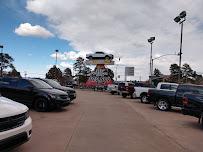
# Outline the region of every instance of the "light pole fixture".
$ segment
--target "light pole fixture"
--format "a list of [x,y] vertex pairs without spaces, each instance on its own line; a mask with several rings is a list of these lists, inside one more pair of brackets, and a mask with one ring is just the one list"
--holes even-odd
[[154,67],[154,60],[156,60],[166,56],[169,56],[174,55],[172,56],[176,55],[175,56],[180,54],[166,54],[159,56],[155,58],[152,58],[152,72],[154,68],[153,65]]
[[1,51],[1,77],[3,77],[3,45],[0,45]]
[[57,66],[57,60],[58,58],[57,57],[59,50],[55,50],[56,56],[55,62],[55,66]]
[[181,67],[182,53],[182,48],[183,34],[183,24],[185,20],[186,22],[186,11],[182,11],[178,16],[174,18],[174,20],[175,22],[180,24],[181,26],[181,31],[180,46],[180,50],[178,54],[179,56],[179,68],[178,81],[180,84],[181,76]]
[[151,46],[150,55],[150,76],[154,75],[153,74],[153,73],[152,69],[153,71],[152,66],[152,45],[155,39],[155,37],[151,37],[148,39],[148,43],[149,42]]

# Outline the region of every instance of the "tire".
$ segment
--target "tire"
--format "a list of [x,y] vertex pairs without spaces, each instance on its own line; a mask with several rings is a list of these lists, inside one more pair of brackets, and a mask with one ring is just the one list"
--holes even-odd
[[110,57],[109,56],[105,56],[105,60],[110,60]]
[[111,92],[111,93],[113,96],[115,92]]
[[203,129],[203,112],[200,117],[201,128],[202,127]]
[[44,112],[49,110],[48,103],[48,101],[46,99],[42,98],[37,98],[34,103],[34,109],[39,112]]
[[162,111],[167,111],[171,108],[170,105],[166,99],[159,99],[157,103],[156,104],[157,108]]
[[122,94],[122,97],[125,98],[127,97],[127,94]]
[[147,99],[147,95],[146,94],[142,94],[140,99],[141,101],[141,103],[149,103],[149,101]]

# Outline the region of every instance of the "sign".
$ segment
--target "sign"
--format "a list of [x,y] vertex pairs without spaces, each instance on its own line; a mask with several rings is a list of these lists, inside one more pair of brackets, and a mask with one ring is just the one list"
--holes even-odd
[[125,67],[125,76],[134,76],[134,67]]
[[96,65],[100,64],[107,65],[114,65],[114,61],[110,60],[90,60],[86,61],[86,64],[89,65]]
[[94,71],[92,71],[88,80],[86,83],[86,85],[91,86],[107,86],[108,84],[112,84],[112,80],[109,74],[108,69],[106,69],[104,65],[97,65],[97,66]]

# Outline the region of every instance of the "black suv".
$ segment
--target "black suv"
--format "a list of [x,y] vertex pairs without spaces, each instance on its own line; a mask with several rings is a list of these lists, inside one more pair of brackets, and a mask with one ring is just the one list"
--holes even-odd
[[36,78],[37,79],[41,80],[45,82],[51,86],[52,87],[56,89],[58,89],[68,93],[69,97],[71,101],[75,99],[76,97],[76,92],[73,88],[62,86],[56,81],[52,79],[48,79]]
[[35,110],[40,111],[47,111],[54,108],[59,107],[61,107],[69,105],[70,101],[70,99],[67,93],[63,91],[56,89],[52,88],[51,86],[44,82],[40,80],[33,79],[29,79],[9,78],[0,78],[0,92],[3,96],[24,104],[30,107],[34,107]]

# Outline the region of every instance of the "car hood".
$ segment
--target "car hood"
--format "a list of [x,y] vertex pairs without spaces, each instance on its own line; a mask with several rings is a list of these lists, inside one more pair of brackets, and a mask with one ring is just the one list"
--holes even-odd
[[67,95],[67,93],[58,89],[39,89],[42,90],[44,92],[55,95]]
[[74,89],[69,87],[61,86],[62,90],[74,92],[76,91]]
[[28,107],[24,105],[13,101],[7,98],[1,96],[0,99],[0,118],[3,118],[16,115],[21,114],[27,111],[28,111]]
[[65,91],[69,91],[74,92],[76,91],[72,88],[63,86],[58,86],[53,88],[61,90]]

